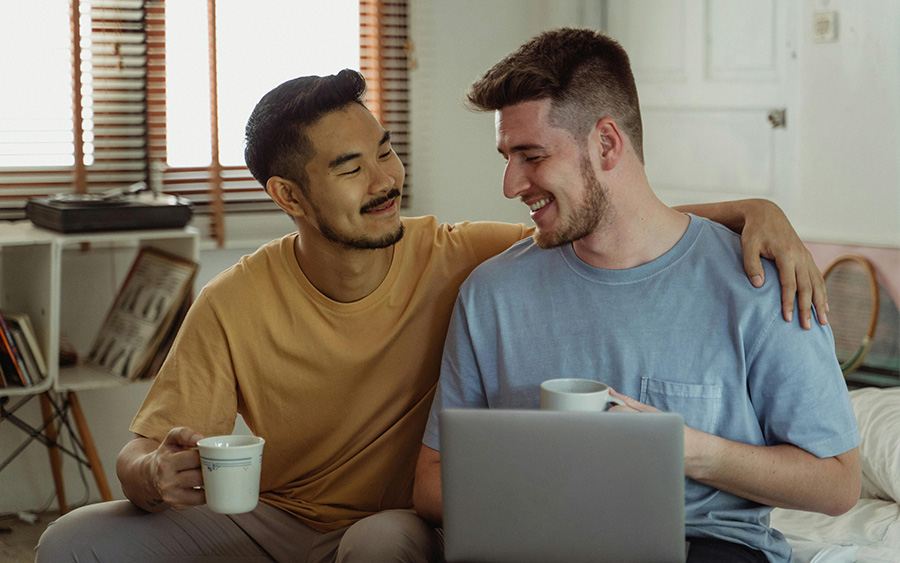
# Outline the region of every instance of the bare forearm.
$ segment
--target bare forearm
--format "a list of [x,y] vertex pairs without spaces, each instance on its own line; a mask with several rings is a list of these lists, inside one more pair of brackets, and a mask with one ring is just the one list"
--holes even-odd
[[734,200],[733,201],[684,205],[675,207],[677,210],[710,219],[727,227],[736,233],[742,233],[748,211],[771,203],[767,201],[759,199]]
[[687,476],[706,484],[742,497],[771,506],[811,511],[832,515],[837,515],[847,511],[858,500],[860,487],[860,469],[858,453],[855,449],[834,457],[821,459],[793,445],[755,446],[735,442],[687,428],[685,438],[685,467]]
[[418,463],[417,462],[413,499],[415,508],[420,517],[436,526],[442,526],[442,501],[440,471],[440,453],[426,446],[422,446]]
[[162,499],[153,477],[152,464],[152,454],[157,450],[159,443],[153,440],[142,437],[136,437],[121,450],[117,458],[116,468],[123,492],[128,499],[137,506],[149,512],[160,512],[170,507]]

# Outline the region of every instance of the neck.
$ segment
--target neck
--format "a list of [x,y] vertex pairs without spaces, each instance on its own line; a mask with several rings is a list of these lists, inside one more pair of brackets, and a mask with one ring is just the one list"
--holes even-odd
[[609,189],[610,203],[605,220],[593,233],[572,243],[577,256],[586,263],[594,267],[613,270],[629,269],[645,264],[665,254],[681,239],[691,221],[687,216],[667,206],[658,199],[652,191],[644,176],[640,175],[627,185]]
[[360,300],[374,292],[384,279],[390,269],[394,252],[394,245],[380,249],[359,250],[346,248],[342,245],[325,240],[310,233],[301,231],[295,242],[294,251],[298,263],[305,276],[320,293],[337,302],[347,303]]

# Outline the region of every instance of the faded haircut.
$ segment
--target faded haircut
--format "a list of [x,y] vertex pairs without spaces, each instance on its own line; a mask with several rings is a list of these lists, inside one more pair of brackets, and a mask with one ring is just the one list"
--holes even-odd
[[597,122],[604,118],[611,118],[629,138],[639,159],[643,164],[642,127],[638,95],[628,56],[619,43],[603,34],[589,29],[562,28],[543,33],[530,40],[495,65],[471,85],[466,96],[472,109],[483,111],[495,111],[523,102],[547,99],[551,100],[550,119],[553,125],[567,130],[582,144]]

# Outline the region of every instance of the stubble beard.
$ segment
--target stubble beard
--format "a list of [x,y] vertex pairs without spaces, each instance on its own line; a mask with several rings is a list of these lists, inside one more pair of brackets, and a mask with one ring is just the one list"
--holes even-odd
[[[401,240],[405,230],[403,224],[398,224],[396,230],[376,238],[349,236],[334,229],[322,215],[317,206],[313,205],[313,209],[320,232],[325,239],[352,250],[370,250],[386,248],[395,244]],[[361,214],[379,206],[391,199],[402,195],[398,189],[393,189],[388,194],[369,203],[360,210]]]
[[587,154],[582,154],[581,161],[581,172],[586,194],[583,204],[574,209],[571,216],[563,219],[561,225],[554,231],[549,232],[538,229],[535,233],[533,238],[538,247],[545,249],[555,248],[572,243],[589,235],[596,231],[606,216],[609,205],[609,199],[606,191],[599,181],[591,166]]
[[401,223],[395,231],[384,235],[378,238],[358,237],[350,237],[337,232],[326,223],[320,222],[320,230],[322,234],[327,240],[341,245],[348,249],[355,250],[370,250],[386,248],[395,244],[401,240],[405,231],[404,227]]

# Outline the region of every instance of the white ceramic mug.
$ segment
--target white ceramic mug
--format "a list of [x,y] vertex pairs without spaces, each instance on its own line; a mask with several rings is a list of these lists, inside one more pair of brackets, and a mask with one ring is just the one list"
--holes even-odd
[[214,512],[226,514],[236,514],[252,511],[258,504],[262,455],[265,439],[248,435],[224,435],[205,438],[198,441],[202,472],[207,505]]
[[624,406],[624,402],[609,395],[609,386],[595,380],[572,378],[560,378],[543,381],[540,386],[540,401],[542,410],[568,411],[605,411],[609,402]]

